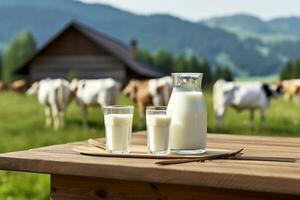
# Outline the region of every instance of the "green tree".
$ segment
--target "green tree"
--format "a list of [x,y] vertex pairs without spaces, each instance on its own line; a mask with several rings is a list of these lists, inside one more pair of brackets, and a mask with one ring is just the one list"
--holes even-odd
[[214,70],[213,75],[213,80],[214,82],[218,80],[219,79],[223,79],[223,73],[221,67],[218,67]]
[[289,78],[291,79],[295,79],[300,77],[300,59],[296,59],[298,60],[294,60],[292,63],[291,71],[289,73]]
[[26,31],[26,32],[21,33],[18,37],[11,41],[9,45],[5,51],[3,59],[3,80],[6,82],[11,82],[14,78],[13,72],[22,64],[32,56],[36,51],[36,44],[33,36],[31,32]]
[[163,50],[159,50],[155,52],[153,56],[153,65],[158,69],[165,73],[169,73],[172,72],[173,61],[173,57],[171,53],[167,51]]
[[290,79],[300,78],[300,59],[296,60],[291,60],[287,62],[283,68],[280,73],[280,76],[281,80]]
[[206,62],[208,61],[204,59],[200,61],[200,69],[203,71],[200,71],[204,74],[203,79],[203,84],[211,84],[213,80],[211,67],[210,66],[208,62]]
[[189,54],[191,55],[187,56],[186,63],[186,69],[185,69],[186,71],[195,72],[201,72],[202,68],[201,67],[201,63],[200,65],[198,58],[193,54]]
[[281,80],[288,79],[291,77],[293,68],[293,63],[292,61],[288,61],[281,71],[280,76]]
[[67,73],[66,78],[67,80],[71,82],[73,79],[78,79],[79,78],[78,71],[76,70],[71,70]]
[[3,80],[2,74],[3,68],[2,70],[3,65],[2,60],[2,55],[0,52],[0,80]]
[[174,62],[174,66],[173,71],[178,72],[188,72],[189,70],[187,66],[188,66],[188,63],[184,54],[178,54],[175,59]]
[[218,80],[219,79],[223,79],[227,81],[233,81],[234,79],[234,77],[231,71],[228,67],[220,67],[216,68],[214,72],[213,77],[214,82]]
[[300,78],[300,59],[298,59],[296,63],[295,70],[294,78]]
[[212,82],[212,76],[211,69],[208,62],[204,59],[203,60],[199,60],[194,54],[190,54],[188,57],[186,62],[187,62],[186,70],[190,72],[198,72],[203,73],[203,81],[202,81],[204,85],[211,84]]
[[[203,81],[203,85],[211,84],[213,79],[213,74],[210,66],[206,59],[198,59],[195,54],[191,51],[185,54],[179,54],[176,56],[172,55],[170,52],[163,50],[159,50],[152,54],[149,51],[145,50],[140,50],[138,55],[140,59],[152,65],[159,70],[165,73],[165,74],[169,74],[172,72],[199,72],[204,74]],[[223,70],[222,73],[226,74],[226,69],[223,73]],[[223,75],[220,76],[223,77]]]
[[234,77],[231,71],[228,67],[224,67],[223,70],[223,78],[227,81],[233,81],[234,79]]
[[154,62],[152,54],[148,51],[144,49],[140,49],[142,50],[139,50],[138,54],[138,58],[139,58],[145,62],[151,65],[153,65],[153,60]]

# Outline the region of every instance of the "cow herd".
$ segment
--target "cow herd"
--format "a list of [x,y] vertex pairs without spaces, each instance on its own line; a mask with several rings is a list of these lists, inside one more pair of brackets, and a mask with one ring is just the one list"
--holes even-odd
[[[172,82],[171,77],[167,76],[162,78],[145,80],[131,80],[124,86],[115,80],[110,78],[102,79],[81,79],[83,80],[74,79],[70,82],[63,79],[46,79],[33,83],[26,93],[29,95],[37,94],[38,102],[44,106],[46,126],[53,126],[54,130],[64,127],[64,123],[65,113],[68,106],[72,99],[75,99],[82,113],[82,125],[87,128],[87,107],[95,105],[104,106],[118,104],[118,98],[121,92],[126,96],[136,103],[140,117],[143,118],[146,106],[151,105],[160,106],[168,104],[172,89]],[[265,113],[272,99],[282,94],[287,99],[294,99],[300,102],[300,79],[287,80],[272,84],[267,84],[259,82],[230,82],[223,80],[216,81],[213,87],[213,108],[216,115],[217,127],[222,129],[223,125],[223,119],[227,107],[232,107],[238,110],[250,110],[250,127],[253,128],[254,111],[259,110],[261,114],[261,124],[265,119]],[[14,91],[21,92],[25,90],[26,86],[26,82],[22,80],[14,82],[9,88]],[[8,88],[1,82],[0,83],[0,91]]]
[[[104,79],[83,79],[81,80],[73,79],[70,83],[63,79],[46,79],[33,83],[26,93],[30,96],[36,94],[40,104],[44,106],[46,127],[52,125],[55,130],[64,127],[64,118],[67,106],[68,106],[72,99],[75,99],[82,113],[82,122],[84,127],[87,127],[87,107],[96,105],[100,106],[104,106],[118,104],[118,98],[121,92],[121,84],[115,80],[110,78]],[[144,118],[144,112],[147,105],[167,105],[172,87],[172,81],[170,77],[163,77],[163,78],[147,80],[131,80],[123,90],[123,94],[128,96],[132,100],[137,103],[140,116]]]

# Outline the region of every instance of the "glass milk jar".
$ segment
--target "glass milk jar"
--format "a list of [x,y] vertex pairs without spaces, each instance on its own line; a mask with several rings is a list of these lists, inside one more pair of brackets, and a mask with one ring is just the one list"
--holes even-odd
[[170,146],[171,152],[179,154],[198,154],[206,152],[207,128],[207,112],[202,91],[201,89],[201,85],[203,74],[201,73],[172,73],[173,87],[172,93],[168,104],[167,111],[168,115],[171,115],[170,136]]

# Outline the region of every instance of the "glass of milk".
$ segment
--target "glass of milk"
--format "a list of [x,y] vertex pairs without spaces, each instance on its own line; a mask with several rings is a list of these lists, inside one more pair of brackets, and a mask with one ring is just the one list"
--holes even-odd
[[167,110],[166,112],[167,107],[163,106],[151,106],[146,108],[146,113],[147,135],[147,139],[148,149],[149,153],[156,154],[168,154],[169,152],[169,129],[171,121],[171,116],[167,114]]
[[134,108],[133,106],[125,105],[114,105],[110,106],[105,106],[104,109],[105,134],[106,140],[106,148],[107,152],[118,154],[125,154],[130,152],[130,148],[132,128],[133,116]]

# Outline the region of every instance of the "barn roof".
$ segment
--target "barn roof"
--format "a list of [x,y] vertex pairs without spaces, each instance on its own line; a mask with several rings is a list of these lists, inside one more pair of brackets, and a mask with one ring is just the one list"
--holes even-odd
[[129,47],[120,41],[105,34],[95,30],[83,24],[76,21],[72,21],[66,25],[61,31],[52,38],[32,57],[19,68],[16,72],[18,74],[27,74],[29,70],[30,65],[34,60],[42,52],[57,38],[66,31],[71,28],[75,29],[93,41],[97,45],[106,50],[113,55],[122,62],[129,68],[133,71],[142,76],[151,78],[152,77],[160,77],[164,75],[162,73],[154,69],[146,63],[138,59],[133,58],[130,51]]

